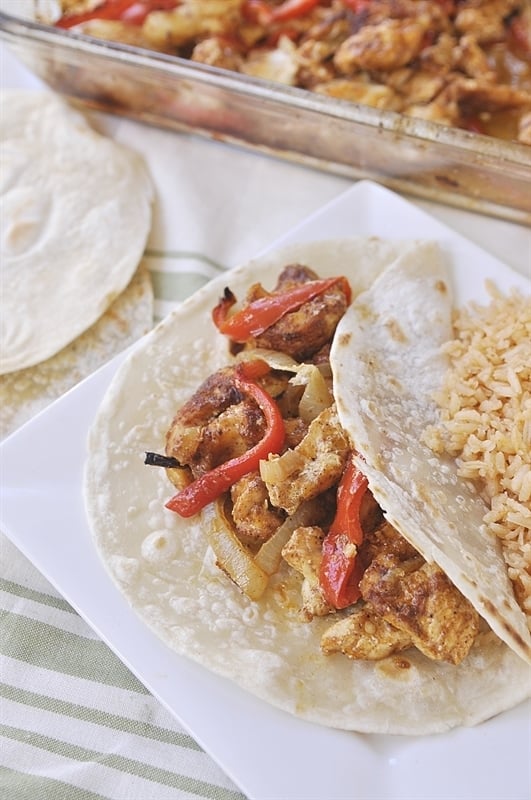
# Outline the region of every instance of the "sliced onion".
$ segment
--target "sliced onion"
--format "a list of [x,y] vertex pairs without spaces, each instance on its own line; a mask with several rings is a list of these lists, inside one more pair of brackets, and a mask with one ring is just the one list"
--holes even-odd
[[216,557],[217,564],[251,600],[257,600],[263,595],[268,583],[268,574],[256,563],[252,554],[239,540],[234,530],[232,522],[226,514],[223,497],[205,506],[201,512],[201,516],[208,541]]
[[281,371],[297,373],[302,366],[290,356],[288,354],[269,349],[255,348],[256,349],[244,350],[238,353],[237,360],[251,360],[260,359],[268,364],[271,369]]
[[290,383],[294,385],[304,385],[305,387],[299,403],[299,415],[303,422],[308,424],[314,420],[320,413],[332,404],[332,396],[328,385],[320,369],[315,365],[307,364],[303,364],[297,372],[297,374],[290,379]]
[[288,449],[280,456],[271,455],[268,459],[261,460],[259,466],[260,475],[263,481],[268,485],[277,485],[289,479],[295,473],[301,470],[305,463],[304,457],[297,451],[293,449]]
[[267,541],[263,544],[254,557],[255,564],[261,568],[270,576],[277,572],[280,566],[282,559],[282,550],[289,540],[292,534],[296,528],[309,525],[316,519],[317,505],[317,498],[303,503],[302,503],[294,514],[286,519],[285,521]]

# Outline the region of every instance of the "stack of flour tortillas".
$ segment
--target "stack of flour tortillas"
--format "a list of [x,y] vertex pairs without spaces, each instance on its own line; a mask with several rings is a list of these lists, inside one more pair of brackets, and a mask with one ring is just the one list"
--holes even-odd
[[153,323],[153,294],[148,271],[141,261],[151,224],[152,183],[140,156],[93,131],[84,117],[51,92],[7,90],[0,95],[1,196],[0,325],[0,437],[6,435],[91,372],[148,331]]

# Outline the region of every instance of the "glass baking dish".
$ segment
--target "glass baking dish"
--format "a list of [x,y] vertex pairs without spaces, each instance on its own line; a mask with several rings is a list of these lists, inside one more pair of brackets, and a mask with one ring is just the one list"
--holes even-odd
[[167,128],[191,132],[356,179],[369,178],[398,191],[523,223],[531,224],[531,146],[516,144],[333,98],[135,47],[95,39],[35,22],[31,17],[33,4],[24,0],[0,0],[0,36],[23,63],[55,90],[77,103]]

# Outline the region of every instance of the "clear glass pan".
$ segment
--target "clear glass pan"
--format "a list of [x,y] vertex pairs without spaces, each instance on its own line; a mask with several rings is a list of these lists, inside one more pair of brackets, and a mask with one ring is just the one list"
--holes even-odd
[[0,36],[21,61],[49,85],[75,102],[163,127],[189,131],[352,178],[369,178],[398,191],[527,224],[531,224],[531,147],[515,144],[324,96],[173,57],[49,27],[13,14],[23,12],[25,0],[2,0],[0,8]]

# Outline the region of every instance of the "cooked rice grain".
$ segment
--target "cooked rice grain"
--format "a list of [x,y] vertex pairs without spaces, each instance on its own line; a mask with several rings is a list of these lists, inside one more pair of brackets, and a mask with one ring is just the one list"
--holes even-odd
[[506,297],[490,283],[488,289],[492,299],[486,307],[472,304],[456,313],[454,322],[456,338],[444,347],[451,363],[443,388],[435,398],[441,409],[441,425],[430,428],[426,433],[426,441],[434,451],[448,453],[456,458],[461,476],[477,482],[490,508],[484,520],[502,542],[503,550],[518,601],[526,613],[531,629],[531,298],[514,292]]

